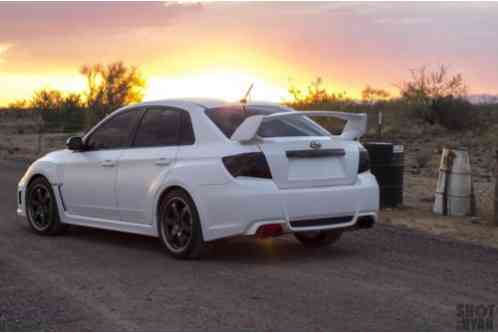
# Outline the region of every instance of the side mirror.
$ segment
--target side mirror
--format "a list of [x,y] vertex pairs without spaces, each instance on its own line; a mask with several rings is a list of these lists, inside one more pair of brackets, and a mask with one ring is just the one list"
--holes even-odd
[[66,142],[66,146],[69,150],[76,151],[82,151],[84,150],[84,146],[82,138],[77,136],[72,136],[74,137],[69,137]]

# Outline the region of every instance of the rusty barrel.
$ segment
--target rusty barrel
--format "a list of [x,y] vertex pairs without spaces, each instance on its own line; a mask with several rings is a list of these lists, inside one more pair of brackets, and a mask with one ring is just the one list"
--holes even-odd
[[473,203],[473,190],[470,160],[468,152],[465,148],[444,148],[442,153],[438,179],[433,210],[436,214],[452,216],[463,216],[472,215],[475,209]]
[[400,145],[394,145],[393,143],[379,142],[370,142],[362,144],[369,151],[371,172],[376,176],[380,192],[380,204],[381,208],[388,207],[395,207],[400,206],[403,202],[403,183],[404,161],[404,147]]

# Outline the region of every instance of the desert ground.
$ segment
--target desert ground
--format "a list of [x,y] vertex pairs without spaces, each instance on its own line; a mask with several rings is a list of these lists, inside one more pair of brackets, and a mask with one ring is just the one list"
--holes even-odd
[[70,228],[68,233],[55,237],[42,237],[33,233],[24,220],[16,217],[15,185],[27,166],[24,162],[0,162],[0,254],[0,330],[60,330],[69,331],[104,330],[155,330],[305,330],[327,331],[340,330],[377,330],[394,331],[463,330],[457,308],[466,304],[495,304],[497,298],[498,250],[491,247],[476,245],[403,227],[380,223],[375,228],[346,233],[338,243],[326,249],[305,249],[290,235],[267,240],[244,238],[213,242],[207,255],[199,261],[178,261],[169,257],[156,239],[142,236],[78,227]]
[[[316,250],[303,249],[290,235],[268,240],[245,238],[212,242],[207,256],[200,261],[184,262],[171,259],[153,238],[78,227],[59,237],[41,237],[31,232],[25,221],[16,216],[15,186],[31,160],[50,151],[64,148],[64,142],[71,133],[36,133],[36,124],[22,119],[21,123],[2,121],[0,127],[0,222],[0,330],[318,330],[461,330],[456,308],[464,304],[495,304],[497,297],[498,228],[494,223],[494,155],[478,144],[470,145],[478,207],[478,217],[443,217],[431,213],[441,150],[448,142],[469,144],[472,140],[461,134],[435,135],[404,133],[381,139],[405,145],[404,202],[401,207],[385,209],[380,212],[380,222],[372,229],[346,233],[338,244],[326,249]],[[370,133],[364,141],[380,140]]]

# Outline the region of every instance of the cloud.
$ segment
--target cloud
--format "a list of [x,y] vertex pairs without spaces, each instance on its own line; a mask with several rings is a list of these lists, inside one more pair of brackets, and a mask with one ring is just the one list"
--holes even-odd
[[6,38],[6,34],[10,40],[31,40],[46,36],[55,37],[62,35],[66,36],[71,34],[76,35],[90,32],[99,34],[128,31],[136,27],[159,26],[167,26],[172,24],[175,18],[191,13],[195,13],[202,9],[202,5],[198,4],[162,3],[157,2],[139,3],[134,2],[124,3],[111,3],[107,2],[93,3],[71,3],[67,2],[57,3],[47,2],[49,3],[0,3],[0,38]]
[[428,17],[402,17],[400,18],[385,18],[377,19],[376,18],[375,23],[380,24],[401,25],[410,25],[427,24],[432,22],[432,19]]
[[202,9],[202,5],[194,4],[171,4],[166,6],[159,2],[134,3],[111,3],[107,2],[91,3],[48,2],[40,3],[0,3],[0,45],[4,40],[16,45],[15,49],[9,51],[9,67],[1,70],[11,72],[30,72],[53,71],[62,72],[80,65],[76,64],[114,61],[120,59],[132,64],[139,65],[149,57],[160,52],[171,29],[181,20],[195,17]]

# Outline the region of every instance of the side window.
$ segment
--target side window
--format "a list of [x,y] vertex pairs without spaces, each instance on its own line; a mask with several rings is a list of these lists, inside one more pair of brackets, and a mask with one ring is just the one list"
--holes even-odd
[[180,125],[180,111],[161,108],[152,108],[147,110],[137,131],[134,142],[134,147],[143,147],[166,146],[177,145]]
[[195,137],[191,120],[189,113],[185,111],[181,111],[180,110],[182,123],[180,137],[180,145],[190,145],[194,144],[195,140]]
[[116,115],[97,128],[86,141],[87,147],[92,150],[107,149],[115,149],[129,146],[130,136],[136,124],[138,117],[141,113],[140,110],[135,109]]

